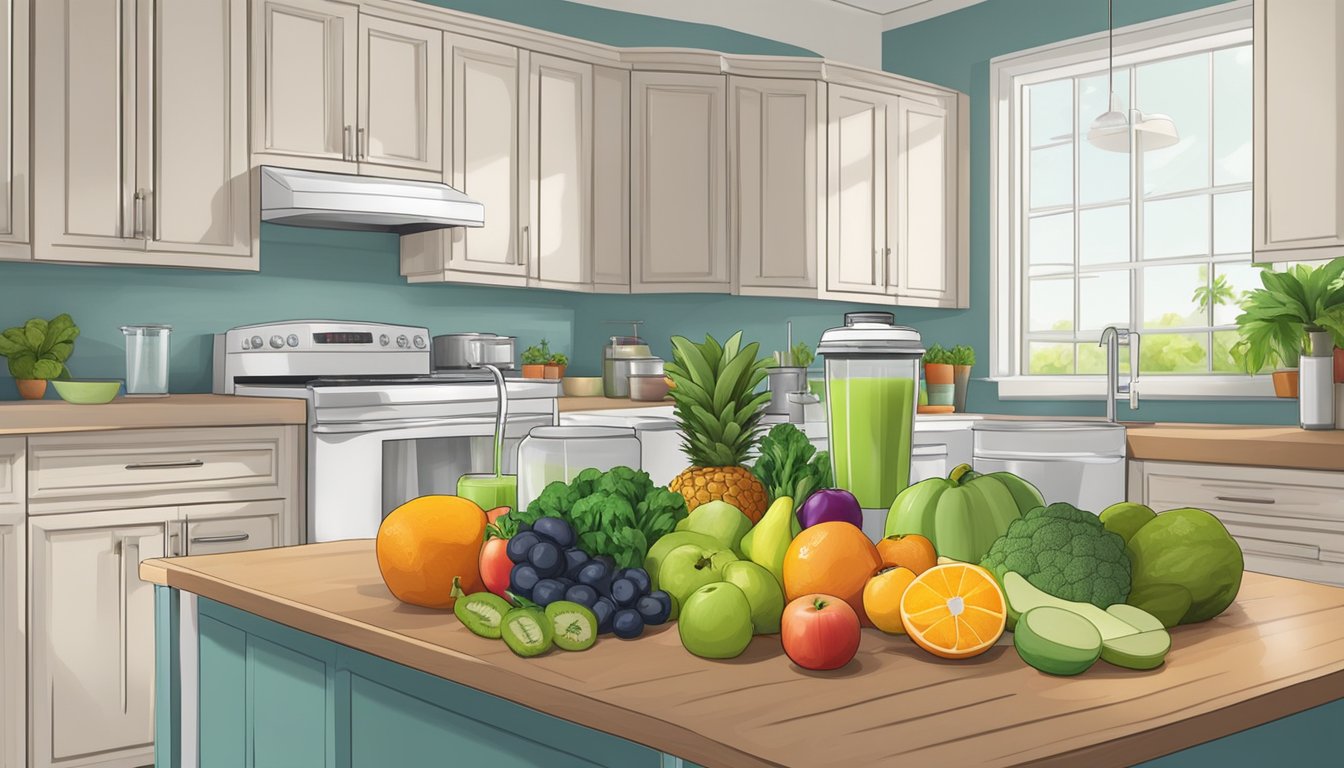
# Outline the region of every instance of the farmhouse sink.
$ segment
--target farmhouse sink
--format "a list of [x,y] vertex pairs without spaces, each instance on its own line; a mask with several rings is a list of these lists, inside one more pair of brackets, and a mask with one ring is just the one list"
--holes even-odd
[[1101,421],[1030,420],[985,420],[973,423],[973,466],[978,473],[1006,471],[1022,477],[1035,485],[1048,503],[1066,502],[1098,514],[1108,506],[1125,499],[1126,425]]

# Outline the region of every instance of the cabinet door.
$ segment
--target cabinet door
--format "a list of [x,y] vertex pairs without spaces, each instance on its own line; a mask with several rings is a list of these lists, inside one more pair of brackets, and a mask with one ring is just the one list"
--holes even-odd
[[353,161],[356,113],[358,6],[320,0],[254,0],[252,41],[254,88],[253,151],[335,161]]
[[593,69],[593,104],[592,277],[595,292],[628,292],[630,285],[630,158],[629,154],[630,74],[626,71],[598,66]]
[[27,549],[25,507],[25,438],[0,438],[0,768],[26,768],[26,696],[27,692],[26,657],[26,555]]
[[632,246],[634,250],[632,292],[728,292],[730,288],[726,226],[725,79],[719,75],[635,72],[632,76]]
[[829,88],[827,213],[828,231],[826,289],[834,293],[885,294],[887,281],[886,268],[888,247],[887,162],[887,123],[895,97],[832,84]]
[[737,293],[746,294],[817,298],[816,276],[819,241],[819,167],[816,81],[761,79],[733,77],[729,79],[728,126],[730,238],[737,275]]
[[29,20],[30,0],[3,0],[0,4],[0,71],[0,260],[32,258],[28,229],[30,190],[32,182],[29,164]]
[[887,260],[888,287],[898,296],[954,305],[957,301],[956,174],[956,127],[947,108],[941,104],[900,97],[897,101],[896,119],[887,123],[892,135],[886,144],[895,151],[895,163],[888,163],[889,182],[888,221],[894,221],[895,246]]
[[1339,181],[1344,167],[1344,118],[1340,117],[1344,104],[1344,6],[1336,0],[1259,0],[1255,3],[1254,54],[1254,248],[1257,262],[1327,259],[1344,254],[1344,197]]
[[437,179],[443,168],[443,33],[437,30],[361,14],[359,24],[359,115],[355,149],[361,172],[373,175],[399,175],[396,169],[409,169],[433,174],[430,178]]
[[168,530],[178,513],[174,507],[33,518],[30,524],[31,592],[30,657],[32,661],[31,698],[34,766],[73,766],[112,763],[135,765],[153,761],[154,587],[138,578],[140,560],[167,555]]
[[253,258],[247,120],[246,0],[200,0],[192,3],[156,3],[152,77],[153,110],[146,120],[153,133],[148,169],[149,179],[137,187],[149,187],[149,250],[232,257],[219,265],[244,266]]
[[199,555],[252,550],[281,546],[283,539],[283,521],[287,502],[280,500],[231,504],[212,504],[185,506],[180,508],[184,527],[184,554]]
[[529,57],[528,161],[530,178],[526,196],[527,220],[524,243],[528,250],[529,277],[537,284],[554,284],[571,289],[583,287],[591,281],[591,236],[593,125],[593,66],[532,52]]

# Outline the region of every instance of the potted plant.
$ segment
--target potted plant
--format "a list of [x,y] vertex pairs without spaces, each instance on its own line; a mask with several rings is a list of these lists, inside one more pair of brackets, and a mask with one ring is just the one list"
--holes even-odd
[[563,378],[567,367],[568,359],[566,355],[562,353],[551,353],[545,364],[544,371],[544,378],[551,380],[559,380]]
[[28,399],[42,399],[47,387],[47,381],[69,375],[65,363],[72,353],[74,340],[80,333],[69,314],[60,314],[49,321],[39,318],[31,318],[23,326],[7,329],[0,336],[0,355],[7,358],[9,372],[14,378],[21,397]]
[[955,411],[960,412],[965,412],[970,374],[975,361],[975,351],[970,345],[955,345],[950,352],[951,362],[954,374],[954,395]]
[[923,355],[924,377],[927,387],[929,405],[936,406],[954,405],[955,390],[954,375],[951,351],[935,343]]
[[521,357],[522,365],[522,374],[524,378],[539,379],[545,378],[545,367],[551,357],[548,341],[543,338],[539,344],[530,346],[523,350]]
[[1324,331],[1344,332],[1344,257],[1339,257],[1318,268],[1298,264],[1283,272],[1274,272],[1267,268],[1261,272],[1262,288],[1251,291],[1241,305],[1243,312],[1236,318],[1240,339],[1232,348],[1232,354],[1246,373],[1254,374],[1274,365],[1283,366],[1272,373],[1277,397],[1293,398],[1298,395],[1298,360],[1305,353],[1311,353],[1312,333],[1318,340],[1325,338]]

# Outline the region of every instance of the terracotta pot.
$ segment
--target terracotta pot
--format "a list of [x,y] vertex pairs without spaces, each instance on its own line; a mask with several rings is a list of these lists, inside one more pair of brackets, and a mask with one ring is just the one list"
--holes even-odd
[[559,380],[563,378],[567,366],[547,364],[544,367],[544,378],[548,380]]
[[34,400],[43,398],[48,385],[48,381],[43,379],[16,379],[15,382],[20,395],[24,399]]
[[524,378],[533,379],[539,379],[546,378],[546,366],[543,364],[522,364],[522,374]]
[[945,384],[950,385],[954,384],[954,366],[947,364],[924,364],[924,378],[929,385],[934,385]]
[[1299,371],[1295,369],[1273,371],[1272,377],[1276,396],[1280,398],[1297,398],[1299,389]]
[[1333,351],[1334,361],[1334,382],[1338,384],[1344,384],[1344,348],[1337,348]]

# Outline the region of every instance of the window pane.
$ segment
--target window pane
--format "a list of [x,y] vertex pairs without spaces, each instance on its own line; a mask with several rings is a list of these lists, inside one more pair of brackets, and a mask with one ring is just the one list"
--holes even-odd
[[1214,184],[1219,185],[1252,181],[1252,48],[1248,45],[1236,48],[1218,51],[1213,54],[1214,68]]
[[1248,191],[1215,195],[1213,200],[1214,226],[1214,255],[1249,253],[1251,251],[1252,207],[1252,192]]
[[1213,321],[1215,325],[1232,325],[1237,315],[1241,313],[1240,304],[1245,298],[1247,293],[1262,286],[1260,276],[1261,268],[1248,264],[1217,264],[1215,268],[1215,281],[1212,288],[1212,299],[1214,304]]
[[[1094,341],[1076,345],[1077,363],[1077,373],[1081,375],[1086,374],[1106,374],[1106,349]],[[1129,360],[1127,352],[1121,347],[1118,362],[1118,371],[1121,376],[1127,375],[1129,371]]]
[[1079,326],[1081,331],[1098,331],[1110,325],[1128,326],[1130,301],[1130,270],[1118,270],[1098,273],[1087,273],[1079,276]]
[[1029,318],[1028,331],[1068,331],[1073,329],[1073,291],[1074,281],[1070,278],[1029,279]]
[[[1101,150],[1080,137],[1079,154],[1079,196],[1081,204],[1090,204],[1129,198],[1129,153]],[[1110,109],[1107,77],[1103,74],[1079,79],[1078,136],[1085,137],[1092,122]],[[1128,109],[1129,83],[1129,70],[1123,69],[1115,71],[1114,86],[1119,108],[1123,111]]]
[[1143,207],[1143,230],[1144,260],[1209,255],[1209,206],[1208,195],[1193,196],[1145,203]]
[[1073,109],[1072,79],[1057,80],[1025,87],[1026,94],[1030,108],[1030,139],[1032,147],[1057,141],[1061,136],[1066,139],[1070,138],[1070,128]]
[[1170,117],[1175,123],[1180,139],[1175,146],[1143,153],[1145,194],[1160,194],[1205,187],[1210,184],[1209,163],[1209,54],[1204,53],[1137,66],[1135,107],[1147,114],[1161,113]]
[[1029,357],[1028,364],[1028,373],[1034,375],[1047,375],[1070,374],[1074,373],[1074,364],[1073,357],[1074,345],[1063,343],[1050,343],[1030,342],[1028,346]]
[[1142,337],[1140,352],[1140,374],[1185,373],[1205,373],[1208,369],[1208,333],[1193,333],[1191,334],[1150,334]]
[[[1199,327],[1208,325],[1207,312],[1199,309],[1196,290],[1207,284],[1207,265],[1192,264],[1157,267],[1142,268],[1143,328]],[[1147,345],[1147,338],[1141,344]]]
[[1093,265],[1126,262],[1130,261],[1130,226],[1128,205],[1080,211],[1079,216],[1080,224],[1079,259],[1081,265]]
[[1213,335],[1213,346],[1212,357],[1213,371],[1217,373],[1239,373],[1243,370],[1231,354],[1231,348],[1239,339],[1238,331],[1215,331]]
[[1031,151],[1030,172],[1030,206],[1034,209],[1070,204],[1072,200],[1073,176],[1072,153],[1072,143]]
[[1073,215],[1068,213],[1030,218],[1028,226],[1028,243],[1030,275],[1046,274],[1071,273],[1074,267],[1073,260]]

